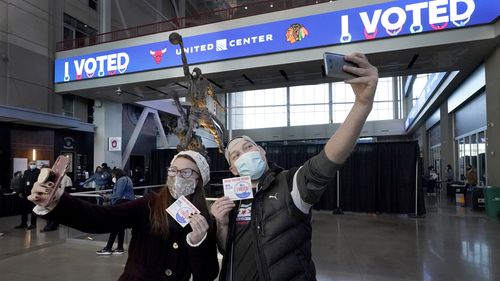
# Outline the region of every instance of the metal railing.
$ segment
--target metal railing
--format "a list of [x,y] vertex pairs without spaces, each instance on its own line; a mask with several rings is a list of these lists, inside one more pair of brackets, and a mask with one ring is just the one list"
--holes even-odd
[[88,37],[84,37],[62,41],[56,43],[56,51],[61,51],[79,48],[131,38],[175,30],[229,20],[284,10],[294,8],[332,1],[326,0],[317,1],[311,0],[296,1],[290,0],[266,0],[238,6],[222,9],[215,10],[191,16],[176,18],[160,22],[149,24],[93,35]]
[[[95,190],[78,192],[68,193],[72,196],[79,197],[95,198],[99,198],[106,199],[106,198],[105,194],[112,193],[113,189],[103,189],[101,190]],[[165,186],[165,184],[161,184],[163,185],[151,185],[147,186],[133,187],[134,190],[139,190],[143,189],[147,191],[158,188],[161,188]],[[211,197],[207,197],[206,200],[209,201],[214,201],[218,199],[219,198]],[[222,184],[212,184],[209,186],[213,186],[222,187]],[[142,195],[137,195],[134,197],[138,198],[142,197]]]
[[[111,188],[112,189],[107,189],[95,190],[78,192],[68,193],[72,196],[79,197],[90,197],[101,198],[105,199],[106,197],[104,196],[105,194],[112,193],[113,189]],[[143,190],[141,189],[147,190],[164,187],[165,185],[163,184],[161,185],[153,185],[145,186],[133,187],[134,190]],[[141,197],[143,196],[136,196],[136,198]]]

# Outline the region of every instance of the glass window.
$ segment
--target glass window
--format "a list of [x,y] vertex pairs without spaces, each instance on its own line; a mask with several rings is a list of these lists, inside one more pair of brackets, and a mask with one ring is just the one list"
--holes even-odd
[[[97,34],[97,30],[67,14],[64,14],[63,33],[63,40],[70,40],[77,39],[74,46],[73,46],[71,41],[65,43],[65,48],[70,48],[84,46],[85,41],[87,37]],[[93,37],[92,39],[87,39],[91,41],[95,40]]]
[[333,123],[343,123],[346,118],[353,105],[353,103],[340,103],[338,104],[333,104],[332,108],[333,114]]
[[63,116],[73,117],[74,115],[74,99],[73,95],[69,94],[66,94],[62,96],[63,106]]
[[232,93],[231,106],[231,123],[233,129],[253,129],[258,128],[281,127],[287,126],[287,99],[286,88],[277,88],[273,89],[269,89]]
[[457,146],[459,150],[458,153],[459,154],[458,163],[459,178],[461,181],[465,180],[465,148],[464,139],[462,138],[457,140]]
[[460,177],[460,180],[464,181],[466,178],[466,165],[471,165],[475,169],[478,182],[478,185],[487,185],[486,170],[486,131],[481,132],[472,134],[463,138],[457,139],[458,153],[458,169]]
[[340,83],[333,83],[332,86],[332,100],[334,104],[337,103],[354,103],[355,99],[355,96],[350,85],[344,83],[338,82]]
[[[342,123],[352,108],[355,98],[351,85],[343,83],[331,83],[331,93],[329,93],[330,84],[322,84],[297,86],[286,88],[279,88],[229,93],[230,101],[230,113],[228,117],[231,122],[231,129],[247,129],[292,126],[298,126],[315,124]],[[394,119],[395,105],[394,96],[394,78],[379,78],[373,109],[367,120],[387,120]]]
[[284,105],[287,103],[286,88],[275,88],[273,89],[256,90],[252,91],[238,92],[232,94],[232,99],[231,103],[232,107],[242,107],[261,106]]
[[387,102],[374,102],[373,107],[373,108],[367,119],[367,121],[380,120],[388,120],[393,119],[393,103],[394,102],[391,101]]
[[412,94],[413,104],[414,106],[416,102],[420,96],[423,92],[428,80],[429,74],[419,74],[415,79],[415,80],[412,86]]
[[328,84],[319,84],[317,85],[311,85],[290,87],[290,126],[321,124],[329,124],[329,115]]
[[329,109],[328,104],[317,104],[315,105],[290,105],[290,125],[293,126],[303,125],[322,124],[329,124]]
[[431,160],[430,165],[432,165],[436,171],[440,180],[442,177],[441,157],[441,149],[440,145],[438,145],[431,148],[430,149],[430,158],[431,156],[430,162]]
[[483,131],[478,134],[478,140],[477,138],[478,146],[478,170],[477,168],[479,182],[478,180],[479,185],[485,186],[489,183],[487,183],[486,174],[486,141],[485,132]]
[[393,99],[393,79],[394,78],[391,77],[387,78],[380,78],[378,82],[377,89],[375,96],[375,101],[392,101]]
[[310,85],[302,86],[290,87],[290,104],[292,105],[313,104],[329,104],[328,95],[328,84],[318,84],[316,85]]
[[[378,83],[377,90],[375,95],[373,108],[367,119],[368,121],[381,120],[387,120],[394,119],[393,83],[393,77],[387,78],[380,78]],[[350,85],[343,83],[333,83],[332,87],[333,115],[332,117],[333,123],[343,123],[354,103],[355,96]]]

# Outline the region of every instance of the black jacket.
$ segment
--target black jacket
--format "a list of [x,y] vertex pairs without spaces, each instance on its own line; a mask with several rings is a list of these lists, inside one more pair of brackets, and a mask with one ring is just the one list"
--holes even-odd
[[191,231],[190,225],[183,228],[169,216],[170,232],[167,239],[152,233],[150,227],[150,204],[155,194],[149,194],[143,198],[112,206],[98,206],[75,198],[65,193],[56,207],[44,217],[88,233],[107,233],[126,228],[132,228],[132,235],[128,252],[128,258],[124,271],[119,280],[124,281],[189,281],[192,273],[194,281],[206,281],[213,280],[217,277],[219,268],[218,264],[215,233],[214,228],[210,228],[206,238],[198,247],[190,247],[186,241],[186,234]]
[[[311,213],[306,214],[299,209],[293,201],[291,194],[295,174],[297,173],[297,184],[302,200],[310,204],[317,202],[328,184],[334,177],[339,165],[328,160],[323,150],[320,154],[308,160],[300,170],[296,168],[286,171],[270,162],[270,167],[259,183],[260,190],[255,194],[252,204],[251,224],[249,230],[253,232],[258,274],[261,281],[309,281],[316,280],[316,273],[311,252],[311,238],[312,234],[311,221]],[[233,242],[235,235],[235,224],[236,212],[232,212],[231,216],[223,262],[219,280],[224,281],[239,281],[230,279],[231,257],[233,250]]]
[[21,182],[21,188],[19,188],[23,191],[23,195],[26,197],[30,195],[31,194],[31,190],[34,184],[38,179],[38,178],[40,171],[38,168],[32,169],[34,170],[29,169],[24,172],[23,175]]

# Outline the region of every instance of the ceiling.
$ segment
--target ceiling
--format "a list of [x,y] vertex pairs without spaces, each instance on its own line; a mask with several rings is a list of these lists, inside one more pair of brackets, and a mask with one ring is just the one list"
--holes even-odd
[[[280,6],[295,7],[325,2],[329,0],[314,1],[316,0],[291,0],[269,1],[270,5],[264,0],[166,0],[114,0],[112,3],[111,17],[112,25],[112,30],[117,30],[150,24],[175,18],[197,15],[207,13],[216,10],[222,10],[234,7],[250,5],[256,8],[260,11],[265,10],[271,12]],[[212,17],[218,17],[215,13]],[[238,13],[244,11],[234,11]]]

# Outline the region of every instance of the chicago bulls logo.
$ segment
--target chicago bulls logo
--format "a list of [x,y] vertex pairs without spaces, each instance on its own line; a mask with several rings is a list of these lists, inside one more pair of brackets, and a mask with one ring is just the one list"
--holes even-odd
[[165,48],[161,50],[158,50],[154,51],[150,49],[150,54],[154,59],[157,65],[158,64],[161,62],[162,58],[162,56],[166,53],[167,49]]

